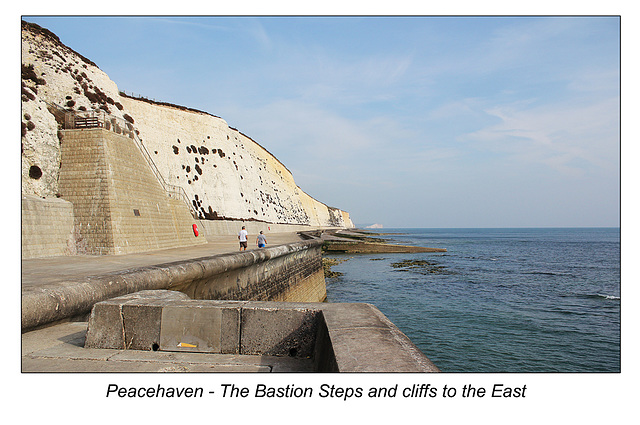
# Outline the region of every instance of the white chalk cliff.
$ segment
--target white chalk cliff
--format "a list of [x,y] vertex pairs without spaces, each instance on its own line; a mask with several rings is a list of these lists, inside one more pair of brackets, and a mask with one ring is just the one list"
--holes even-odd
[[230,128],[224,120],[207,113],[183,107],[128,97],[120,93],[115,83],[91,61],[62,44],[54,34],[36,25],[22,22],[22,194],[45,198],[59,197],[58,178],[60,167],[60,125],[51,111],[51,103],[69,110],[82,112],[101,109],[113,117],[125,120],[132,124],[134,132],[146,148],[166,183],[182,187],[200,219],[208,220],[225,219],[254,220],[270,223],[297,224],[334,227],[354,227],[348,213],[315,200],[298,187],[288,169],[263,147],[236,129]]

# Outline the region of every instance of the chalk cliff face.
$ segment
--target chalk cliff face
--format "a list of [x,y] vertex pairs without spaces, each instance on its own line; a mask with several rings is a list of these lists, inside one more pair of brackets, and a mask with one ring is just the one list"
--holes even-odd
[[115,83],[92,62],[62,44],[55,35],[37,25],[22,23],[22,194],[43,197],[65,196],[59,193],[58,178],[60,167],[61,119],[54,116],[55,105],[77,112],[100,110],[124,123],[129,123],[135,134],[142,142],[166,183],[182,187],[199,219],[228,219],[256,220],[272,223],[301,224],[316,226],[354,227],[347,212],[328,206],[310,197],[297,186],[290,171],[264,148],[237,130],[229,127],[223,119],[187,108],[128,97],[120,93]]

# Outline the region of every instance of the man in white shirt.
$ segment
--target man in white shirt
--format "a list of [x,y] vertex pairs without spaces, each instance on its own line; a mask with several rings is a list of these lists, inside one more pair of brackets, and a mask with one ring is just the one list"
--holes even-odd
[[248,233],[245,229],[245,226],[242,226],[242,230],[239,232],[238,237],[240,245],[240,251],[245,250],[246,252],[247,246],[247,241]]

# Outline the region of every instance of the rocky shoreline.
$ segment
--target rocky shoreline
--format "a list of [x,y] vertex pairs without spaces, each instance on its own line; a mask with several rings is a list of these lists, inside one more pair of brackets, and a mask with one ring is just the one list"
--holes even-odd
[[[386,235],[382,233],[374,233],[359,229],[351,229],[347,230],[334,230],[324,231],[316,235],[321,237],[323,241],[322,251],[329,253],[363,254],[380,253],[410,253],[433,252],[448,252],[443,248],[432,248],[415,246],[401,245],[387,243],[388,239],[378,237]],[[349,259],[322,258],[325,278],[341,277],[342,273],[333,271],[330,268]]]
[[376,237],[384,234],[367,232],[360,229],[352,229],[348,230],[336,230],[326,231],[322,233],[323,245],[323,251],[328,252],[357,253],[409,253],[432,252],[446,252],[447,250],[443,248],[433,248],[416,246],[400,245],[387,243],[386,239]]

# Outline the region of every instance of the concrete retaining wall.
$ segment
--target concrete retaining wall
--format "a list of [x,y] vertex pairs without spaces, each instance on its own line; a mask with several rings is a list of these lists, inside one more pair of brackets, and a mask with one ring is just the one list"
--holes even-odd
[[23,195],[21,204],[22,216],[22,258],[24,259],[75,254],[75,241],[73,235],[74,225],[73,206],[70,202],[54,198],[44,199],[32,196]]
[[119,296],[149,289],[170,289],[183,291],[193,298],[216,299],[295,301],[321,301],[327,296],[321,261],[321,240],[309,240],[262,249],[187,260],[89,277],[82,281],[66,282],[60,284],[28,287],[22,290],[22,330],[26,331],[35,327],[89,313],[95,303]]
[[246,226],[248,233],[253,236],[257,235],[260,231],[264,231],[265,234],[270,233],[284,233],[316,230],[323,228],[316,226],[285,224],[277,224],[254,221],[230,220],[201,220],[198,225],[204,229],[203,234],[209,239],[215,239],[215,235],[237,235],[242,226]]
[[62,162],[59,185],[62,197],[73,203],[76,229],[80,236],[77,252],[91,254],[122,254],[206,243],[205,238],[195,238],[191,226],[196,222],[184,202],[170,199],[156,178],[135,144],[130,138],[103,129],[65,130],[61,150]]
[[183,294],[170,291],[144,291],[96,304],[89,320],[84,348],[99,348],[115,350],[135,350],[277,356],[312,359],[315,372],[439,372],[438,368],[391,322],[374,305],[358,303],[291,303],[269,302],[207,301],[190,300]]
[[321,241],[309,241],[263,249],[223,255],[201,260],[205,268],[218,271],[214,274],[173,286],[174,289],[185,293],[194,299],[294,301],[307,302],[322,302],[326,297],[326,290],[322,265],[321,248]]

